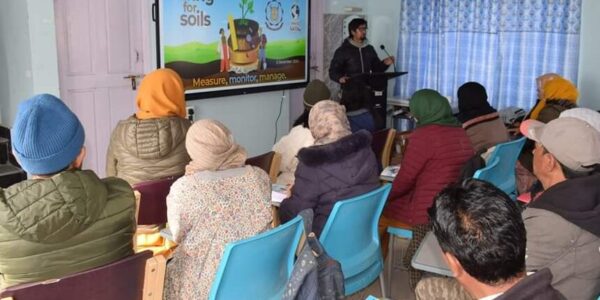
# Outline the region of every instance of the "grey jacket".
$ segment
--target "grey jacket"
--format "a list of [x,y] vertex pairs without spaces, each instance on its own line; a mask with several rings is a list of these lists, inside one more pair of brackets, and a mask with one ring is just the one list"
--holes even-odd
[[132,115],[128,119],[120,121],[113,131],[107,155],[106,170],[107,176],[115,176],[124,179],[131,184],[183,174],[186,165],[191,161],[185,147],[185,139],[187,131],[191,125],[189,120],[177,117],[169,117],[141,120]]
[[527,232],[527,242],[526,263],[528,271],[536,271],[546,267],[550,269],[553,275],[552,285],[568,299],[595,299],[600,293],[600,184],[600,175],[595,175],[582,178],[566,180],[549,188],[522,213]]

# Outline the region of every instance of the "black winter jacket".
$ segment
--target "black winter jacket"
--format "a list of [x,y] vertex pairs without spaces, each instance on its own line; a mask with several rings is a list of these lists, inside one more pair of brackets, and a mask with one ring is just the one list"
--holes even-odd
[[301,211],[308,208],[312,208],[314,212],[313,231],[318,238],[335,203],[340,200],[344,200],[373,190],[380,186],[378,176],[378,164],[371,147],[371,134],[365,130],[362,130],[329,144],[313,146],[301,149],[298,154],[299,163],[295,173],[295,181],[290,198],[286,199],[281,203],[279,211],[281,222],[285,223],[293,218]]
[[352,44],[349,39],[345,39],[341,46],[335,51],[329,70],[329,76],[331,80],[339,83],[339,79],[344,76],[353,76],[361,73],[378,72],[383,72],[389,67],[379,59],[375,50],[371,45],[365,43],[362,47],[358,47]]

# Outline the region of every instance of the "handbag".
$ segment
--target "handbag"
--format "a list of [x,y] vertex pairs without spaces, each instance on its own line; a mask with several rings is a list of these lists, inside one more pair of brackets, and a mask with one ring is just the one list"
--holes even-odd
[[344,278],[340,263],[329,256],[316,236],[311,230],[314,213],[311,209],[306,209],[299,213],[304,220],[305,232],[310,232],[307,236],[306,241],[294,265],[291,277],[286,285],[285,291],[282,299],[289,300],[337,299],[343,299],[345,291],[344,284]]

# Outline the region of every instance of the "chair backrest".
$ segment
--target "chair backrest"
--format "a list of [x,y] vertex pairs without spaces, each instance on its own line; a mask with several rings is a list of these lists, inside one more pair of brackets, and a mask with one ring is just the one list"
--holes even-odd
[[[341,263],[343,272],[346,279],[362,272],[381,257],[380,243],[378,233],[378,222],[388,195],[391,189],[391,184],[386,184],[381,187],[368,193],[345,200],[339,201],[335,204],[326,223],[319,239],[330,256],[337,260]],[[348,294],[348,285],[346,288]]]
[[292,220],[276,228],[253,237],[228,244],[225,249],[216,275],[212,285],[209,299],[281,299],[287,282],[292,272],[295,253],[303,230],[302,217],[298,216]]
[[133,189],[140,193],[140,202],[138,208],[138,212],[137,225],[151,225],[167,223],[167,213],[166,198],[169,193],[171,185],[180,177],[178,176],[177,176],[138,183],[133,185]]
[[473,178],[483,180],[491,183],[500,189],[499,183],[502,183],[504,179],[503,177],[499,176],[500,160],[497,156],[493,158],[491,158],[485,167],[478,170],[474,172]]
[[516,182],[515,169],[517,160],[524,144],[527,138],[523,137],[522,138],[512,141],[496,145],[488,160],[492,162],[495,157],[499,158],[499,166],[497,166],[494,172],[493,179],[489,178],[491,182],[513,198],[513,200],[516,196]]
[[0,292],[0,298],[11,297],[16,300],[36,300],[40,299],[49,300],[59,299],[64,300],[75,299],[98,300],[102,299],[121,300],[134,300],[143,298],[144,279],[147,260],[152,258],[152,252],[148,251],[144,251],[110,264],[67,276],[54,280],[49,280],[42,282],[23,284],[10,287]]
[[396,134],[396,130],[391,128],[387,128],[373,133],[371,147],[375,154],[378,161],[381,165],[382,169],[389,166],[393,147]]
[[271,151],[270,152],[249,158],[244,162],[248,165],[251,165],[262,169],[268,174],[270,178],[272,183],[276,182],[281,160],[281,156],[278,152]]

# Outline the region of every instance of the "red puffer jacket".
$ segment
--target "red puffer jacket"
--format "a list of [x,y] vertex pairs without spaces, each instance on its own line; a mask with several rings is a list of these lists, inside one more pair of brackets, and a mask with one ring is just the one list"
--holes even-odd
[[424,224],[428,222],[427,208],[431,206],[434,198],[445,186],[457,180],[461,169],[468,159],[474,155],[474,149],[464,129],[459,127],[436,125],[428,125],[416,129],[409,137],[408,145],[401,164],[401,168],[393,183],[392,189],[384,212],[385,216],[411,225]]

